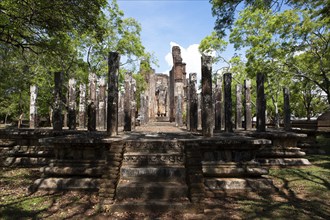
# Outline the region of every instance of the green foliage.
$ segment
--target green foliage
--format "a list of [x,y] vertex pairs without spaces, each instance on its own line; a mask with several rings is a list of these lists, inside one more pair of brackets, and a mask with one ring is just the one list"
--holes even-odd
[[213,55],[214,53],[216,54],[214,60],[213,58],[213,62],[217,63],[219,60],[223,59],[220,54],[221,54],[221,52],[225,51],[226,47],[228,43],[222,39],[217,37],[217,36],[216,32],[212,32],[211,35],[207,36],[201,41],[199,46],[199,50],[201,54],[206,54]]
[[[309,11],[296,9],[283,11],[276,13],[269,9],[255,8],[251,6],[242,10],[230,35],[230,41],[236,49],[240,49],[245,48],[247,61],[246,66],[247,73],[250,78],[254,78],[258,72],[265,73],[267,82],[266,92],[268,96],[267,108],[269,116],[272,116],[278,125],[278,118],[281,113],[281,107],[283,104],[282,89],[285,85],[293,90],[303,79],[315,86],[309,88],[314,90],[303,91],[302,97],[307,97],[308,93],[313,93],[314,100],[303,100],[295,96],[293,102],[295,107],[305,106],[305,113],[294,111],[297,115],[312,115],[309,105],[316,100],[322,101],[321,93],[315,91],[322,90],[329,98],[329,85],[330,73],[328,68],[324,68],[329,61],[329,45],[330,34],[328,25],[312,18],[313,14]],[[324,104],[316,105],[313,114],[324,111]]]
[[329,8],[330,10],[330,1],[328,0],[323,1],[307,0],[243,0],[209,0],[212,5],[212,13],[216,18],[215,29],[220,38],[226,35],[226,31],[231,29],[235,21],[235,13],[241,9],[249,7],[252,11],[260,9],[263,10],[270,10],[277,12],[283,10],[284,6],[289,7],[299,8],[305,10],[311,10],[312,16],[318,20],[330,24]]
[[[0,2],[0,75],[3,80],[0,83],[0,113],[1,121],[8,119],[16,119],[23,112],[26,119],[29,114],[29,93],[30,85],[34,84],[38,85],[38,94],[37,103],[39,117],[48,117],[53,104],[53,72],[62,72],[64,77],[63,101],[66,105],[65,95],[69,78],[75,78],[78,84],[88,82],[88,76],[91,71],[100,76],[104,76],[108,70],[107,58],[110,51],[118,51],[121,55],[121,70],[119,80],[122,80],[124,72],[131,71],[137,72],[134,62],[145,59],[148,70],[154,61],[152,54],[146,52],[141,42],[140,36],[141,28],[140,24],[133,18],[125,18],[116,1],[97,0],[93,1],[78,1],[74,0],[66,1],[46,1],[42,0],[30,1],[11,1],[5,0]],[[146,86],[139,79],[139,90]]]
[[38,0],[31,1],[7,0],[2,0],[0,3],[0,42],[17,47],[25,49],[30,49],[35,50],[35,47],[44,48],[52,45],[54,39],[63,36],[63,33],[70,33],[75,29],[80,35],[88,30],[99,30],[98,16],[102,8],[106,5],[107,1],[105,0],[97,0],[93,1],[85,0],[58,0],[54,1]]
[[133,77],[136,81],[136,88],[135,99],[137,103],[137,109],[140,109],[141,104],[140,101],[141,101],[140,98],[141,93],[146,90],[147,86],[147,83],[146,83],[144,75],[143,75],[139,73],[137,74],[133,74]]

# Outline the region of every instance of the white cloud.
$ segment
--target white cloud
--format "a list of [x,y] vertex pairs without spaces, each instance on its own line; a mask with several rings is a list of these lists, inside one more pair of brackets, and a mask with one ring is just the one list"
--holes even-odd
[[[179,46],[181,50],[181,55],[184,63],[186,63],[186,67],[187,77],[189,77],[189,73],[197,73],[197,76],[198,84],[201,78],[201,55],[198,50],[199,44],[193,44],[185,48],[174,42],[170,42],[170,51],[172,51],[172,47],[175,46]],[[165,57],[165,59],[167,63],[169,68],[172,68],[173,64],[173,60],[171,52],[169,52]],[[169,71],[163,72],[167,74],[168,74]]]

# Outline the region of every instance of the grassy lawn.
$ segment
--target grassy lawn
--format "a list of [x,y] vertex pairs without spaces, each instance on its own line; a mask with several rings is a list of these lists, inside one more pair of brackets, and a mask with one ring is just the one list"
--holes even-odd
[[[271,169],[269,176],[272,180],[277,190],[272,193],[250,193],[247,195],[229,195],[224,198],[211,201],[212,205],[205,207],[209,210],[204,219],[330,219],[330,153],[326,155],[311,155],[307,157],[314,165],[303,168],[289,168]],[[109,213],[100,213],[97,193],[75,192],[64,192],[60,193],[40,192],[29,194],[27,188],[34,180],[40,177],[39,171],[35,169],[18,169],[0,168],[0,219],[65,219],[110,218]],[[171,216],[167,215],[169,219],[189,219],[190,217],[185,218],[184,215]],[[135,215],[136,219],[140,219],[146,217],[143,215]]]

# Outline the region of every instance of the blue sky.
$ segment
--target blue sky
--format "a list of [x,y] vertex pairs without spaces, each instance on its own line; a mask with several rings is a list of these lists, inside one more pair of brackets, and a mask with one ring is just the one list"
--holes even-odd
[[133,17],[141,24],[142,28],[141,36],[143,44],[148,52],[153,52],[157,58],[159,67],[153,66],[157,73],[168,73],[172,66],[171,47],[174,45],[180,45],[183,61],[187,63],[187,73],[196,72],[200,75],[200,56],[198,53],[198,45],[203,38],[211,33],[213,29],[215,20],[212,16],[211,5],[208,0],[122,0],[117,0],[120,8],[125,13],[125,17]]

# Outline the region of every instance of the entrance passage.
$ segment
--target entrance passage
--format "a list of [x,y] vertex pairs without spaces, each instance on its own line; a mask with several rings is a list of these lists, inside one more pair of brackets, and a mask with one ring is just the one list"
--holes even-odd
[[176,128],[175,123],[165,122],[149,122],[149,123],[145,125],[137,126],[135,131],[137,132],[156,133],[188,133],[186,129],[177,127]]

